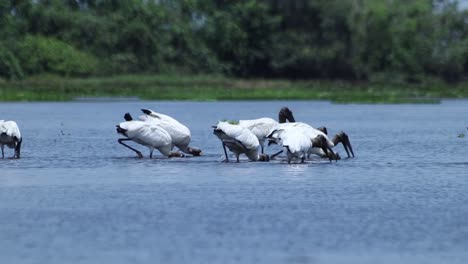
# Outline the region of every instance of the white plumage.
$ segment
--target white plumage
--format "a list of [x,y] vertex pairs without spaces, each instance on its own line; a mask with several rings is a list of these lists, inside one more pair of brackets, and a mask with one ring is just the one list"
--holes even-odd
[[283,146],[284,150],[272,155],[272,159],[283,151],[288,155],[288,164],[292,158],[300,158],[303,162],[305,158],[305,153],[320,155],[324,157],[329,157],[329,159],[337,159],[336,155],[330,150],[334,145],[332,141],[322,132],[314,128],[307,124],[299,122],[293,123],[282,123],[272,130],[267,137],[279,144]]
[[[305,123],[299,122],[294,123],[282,123],[277,126],[277,128],[283,128],[294,127],[300,129],[312,140],[320,136],[324,139],[320,139],[326,141],[326,146],[330,148],[334,148],[336,146],[340,143],[342,143],[349,157],[350,157],[350,152],[354,158],[354,153],[350,142],[348,136],[345,132],[340,132],[335,135],[331,140],[327,134],[322,131],[311,126]],[[314,154],[318,155],[322,157],[327,157],[327,155],[323,148],[319,147],[312,147],[308,152],[309,155]],[[334,157],[339,159],[339,155],[337,153],[333,152]]]
[[[291,126],[301,128],[311,139],[315,139],[315,145],[319,145],[321,147],[314,147],[309,150],[308,154],[316,154],[323,157],[330,156],[326,154],[327,150],[323,147],[329,148],[334,148],[337,144],[342,143],[347,153],[348,157],[354,156],[354,154],[348,135],[342,131],[338,133],[331,140],[327,134],[327,129],[323,127],[316,129],[309,125],[301,122],[296,122],[292,112],[288,107],[284,107],[280,109],[278,116],[279,124],[276,128],[283,128]],[[339,154],[332,152],[333,159],[339,158]],[[272,158],[276,156],[282,152],[279,152],[271,156]],[[286,121],[292,122],[287,124]]]
[[264,144],[266,136],[275,128],[277,127],[279,123],[283,123],[287,121],[291,122],[295,122],[292,111],[287,107],[283,107],[280,111],[278,115],[278,121],[271,118],[262,118],[246,120],[239,120],[239,125],[249,129],[256,136],[260,143],[262,154],[264,151]]
[[293,127],[289,127],[291,128],[276,129],[273,133],[272,137],[278,139],[287,155],[289,164],[294,158],[300,159],[303,163],[309,150],[312,149],[312,140],[300,129]]
[[139,151],[123,143],[123,141],[131,140],[137,143],[147,147],[150,149],[150,158],[152,158],[153,150],[158,149],[164,156],[168,157],[171,153],[172,143],[172,139],[168,132],[161,127],[155,124],[149,122],[139,121],[128,121],[120,123],[117,127],[117,132],[127,137],[128,138],[119,139],[119,143],[131,149],[136,152],[141,159],[144,156]]
[[0,146],[2,153],[2,158],[4,158],[4,147],[5,145],[10,148],[14,148],[15,150],[14,158],[20,158],[20,152],[22,141],[22,139],[20,131],[16,122],[14,121],[8,121],[0,120]]
[[258,148],[260,144],[257,137],[248,129],[239,125],[234,125],[227,122],[219,122],[214,128],[214,134],[222,141],[224,150],[226,157],[226,161],[229,161],[225,147],[228,147],[230,151],[234,153],[237,159],[237,162],[239,162],[239,155],[243,153],[252,161],[267,160],[266,155],[260,154],[258,152]]
[[175,146],[185,153],[191,154],[195,156],[199,156],[201,154],[201,150],[193,147],[189,147],[191,140],[191,133],[188,127],[185,126],[175,119],[169,116],[146,109],[141,110],[146,114],[138,118],[143,121],[152,123],[157,125],[163,128],[171,136],[172,140],[172,146]]
[[[311,140],[315,139],[317,136],[322,135],[326,139],[328,147],[333,148],[334,146],[333,142],[329,139],[327,135],[321,131],[316,129],[313,127],[305,123],[301,122],[297,122],[293,123],[284,123],[278,124],[277,129],[285,129],[292,128],[300,131],[307,136]],[[311,149],[309,154],[314,153],[312,149]]]
[[257,138],[259,141],[261,148],[261,152],[263,153],[265,139],[269,132],[278,125],[277,121],[271,118],[258,118],[260,119],[243,120],[239,120],[239,126],[249,129]]

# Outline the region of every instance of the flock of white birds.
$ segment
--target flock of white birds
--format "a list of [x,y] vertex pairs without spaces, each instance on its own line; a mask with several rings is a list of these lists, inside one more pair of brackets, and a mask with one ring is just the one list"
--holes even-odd
[[[280,111],[278,121],[271,118],[263,118],[248,120],[241,120],[237,122],[221,121],[214,127],[213,133],[221,140],[225,156],[224,161],[229,162],[229,156],[226,149],[227,147],[235,156],[238,163],[240,154],[245,154],[250,161],[268,161],[282,153],[286,154],[288,163],[297,160],[304,162],[310,155],[314,154],[327,158],[331,161],[340,159],[339,155],[331,149],[342,142],[349,158],[355,156],[349,138],[346,133],[340,132],[330,139],[327,134],[327,129],[323,127],[316,129],[305,123],[295,121],[292,111],[284,106]],[[118,140],[119,143],[132,150],[142,159],[142,153],[134,148],[124,143],[126,141],[133,141],[149,148],[151,159],[154,149],[158,149],[165,157],[179,157],[189,154],[196,156],[201,155],[201,149],[190,147],[191,135],[190,130],[172,117],[146,109],[142,109],[144,114],[135,121],[128,112],[124,117],[126,121],[117,125],[117,132],[125,137]],[[282,146],[282,150],[270,156],[264,153],[264,145],[268,140],[268,145],[277,144]],[[176,146],[180,151],[172,151]]]
[[[220,121],[214,128],[213,133],[221,140],[225,156],[224,161],[229,162],[229,158],[226,148],[234,154],[238,163],[240,154],[245,154],[250,161],[268,161],[282,153],[286,154],[288,164],[297,159],[302,163],[313,154],[326,158],[331,161],[340,159],[338,153],[333,151],[334,147],[342,143],[348,157],[355,156],[348,135],[344,132],[337,133],[332,139],[328,138],[326,127],[315,128],[305,123],[295,121],[292,111],[284,106],[279,112],[278,121],[271,118],[263,118],[247,120],[241,120],[237,122],[227,121]],[[118,139],[119,143],[135,152],[140,159],[144,156],[141,152],[125,143],[129,140],[149,148],[151,159],[155,148],[166,157],[182,157],[188,154],[199,157],[203,152],[197,148],[189,146],[191,139],[191,133],[189,129],[172,117],[146,109],[142,109],[143,113],[136,121],[128,112],[124,116],[126,121],[117,125],[117,132],[125,137]],[[4,159],[4,146],[14,149],[14,158],[20,158],[22,139],[18,125],[13,121],[0,120],[0,145],[2,153]],[[272,155],[264,154],[265,142],[269,145],[277,144],[282,146],[282,150]],[[174,151],[174,147],[178,147],[179,151]]]

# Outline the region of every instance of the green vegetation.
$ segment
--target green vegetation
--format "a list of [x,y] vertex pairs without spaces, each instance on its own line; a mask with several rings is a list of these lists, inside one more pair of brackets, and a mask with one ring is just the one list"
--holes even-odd
[[[136,95],[150,99],[331,99],[335,101],[390,102],[424,100],[428,98],[465,96],[468,77],[468,10],[460,9],[456,0],[293,0],[253,0],[237,1],[215,0],[138,0],[116,1],[78,0],[34,0],[14,1],[0,0],[0,76],[2,100],[69,100],[75,96],[114,95]],[[34,76],[60,76],[49,79]],[[179,81],[177,75],[188,76]],[[212,78],[218,75],[227,77]],[[261,81],[272,79],[279,81]]]
[[355,83],[336,81],[313,81],[305,80],[301,81],[227,78],[222,76],[200,75],[192,76],[160,75],[125,75],[116,77],[82,78],[63,78],[51,76],[44,76],[18,81],[0,82],[0,101],[61,101],[72,100],[77,97],[137,97],[148,100],[282,100],[303,99],[328,100],[341,103],[355,102],[366,103],[397,103],[418,102],[422,103],[437,102],[439,98],[455,98],[468,97],[468,88],[466,84],[462,84],[447,86],[444,82],[422,85],[387,86],[382,84],[362,83]]

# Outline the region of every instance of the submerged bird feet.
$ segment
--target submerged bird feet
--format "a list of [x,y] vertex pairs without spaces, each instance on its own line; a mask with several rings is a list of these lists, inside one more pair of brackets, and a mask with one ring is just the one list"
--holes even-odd
[[172,151],[174,152],[169,152],[171,153],[167,156],[170,158],[175,157],[185,157],[185,153],[184,155],[182,152]]

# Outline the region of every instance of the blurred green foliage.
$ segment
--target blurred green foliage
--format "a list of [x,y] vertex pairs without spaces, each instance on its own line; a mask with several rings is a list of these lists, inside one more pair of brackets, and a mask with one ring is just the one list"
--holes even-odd
[[66,43],[49,37],[35,36],[28,35],[20,42],[16,53],[21,63],[23,70],[30,74],[37,74],[45,72],[58,74],[66,76],[71,76],[88,75],[96,70],[97,60],[92,56],[78,50]]
[[401,84],[406,83],[422,83],[438,79],[454,82],[466,79],[468,75],[468,11],[459,9],[456,1],[452,0],[253,0],[238,1],[218,0],[31,0],[19,1],[0,0],[0,79],[20,79],[26,76],[49,73],[65,76],[103,76],[127,73],[206,73],[244,77],[344,79]]

